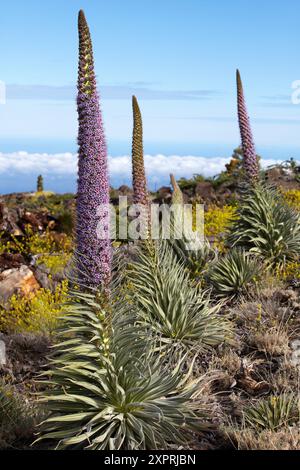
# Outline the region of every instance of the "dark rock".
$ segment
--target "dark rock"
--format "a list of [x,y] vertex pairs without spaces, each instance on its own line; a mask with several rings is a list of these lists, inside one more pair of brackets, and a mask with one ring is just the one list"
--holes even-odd
[[22,264],[26,264],[23,256],[19,253],[15,254],[8,253],[4,253],[0,255],[0,272],[1,272],[8,269],[15,268],[19,268]]
[[43,264],[35,264],[35,266],[31,269],[33,269],[35,278],[42,288],[48,289],[52,289],[52,287],[53,281],[49,278],[50,270]]
[[127,204],[129,205],[133,204],[133,192],[128,186],[124,185],[122,185],[118,190],[116,189],[111,188],[110,193],[110,199],[112,204],[114,205],[118,205],[119,203],[119,197],[127,197]]
[[6,362],[3,366],[3,371],[7,377],[9,377],[10,382],[17,386],[20,392],[25,392],[26,385],[30,384],[33,386],[32,380],[36,378],[37,373],[43,368],[46,362],[50,347],[50,342],[47,336],[30,333],[15,333],[13,334],[5,335],[0,339],[5,343],[6,355]]
[[6,205],[2,202],[0,202],[0,232],[4,232],[6,234],[18,236],[23,234],[22,230],[20,228],[17,223],[17,216],[15,212],[13,211],[9,211]]
[[118,191],[120,194],[121,195],[131,195],[133,192],[133,190],[129,187],[126,185],[121,185],[118,190]]
[[296,178],[296,176],[293,170],[289,168],[276,167],[272,167],[274,168],[267,169],[265,173],[265,178],[271,185],[277,186],[286,190],[293,189],[300,189],[300,182]]
[[235,198],[235,200],[239,199],[239,195],[235,192],[235,188],[231,185],[223,184],[216,190],[215,194],[219,205],[230,204]]
[[182,190],[182,192],[186,200],[192,200],[195,194],[194,189],[195,188],[186,188]]
[[157,191],[156,201],[158,201],[162,203],[169,203],[171,200],[172,196],[172,192],[170,187],[164,186]]
[[198,182],[196,186],[195,191],[195,195],[201,198],[202,202],[212,202],[216,201],[216,195],[213,186],[210,182]]
[[41,231],[45,228],[44,227],[39,217],[35,214],[26,210],[25,210],[19,215],[21,215],[20,220],[20,224],[24,231],[26,225],[30,225],[34,231]]

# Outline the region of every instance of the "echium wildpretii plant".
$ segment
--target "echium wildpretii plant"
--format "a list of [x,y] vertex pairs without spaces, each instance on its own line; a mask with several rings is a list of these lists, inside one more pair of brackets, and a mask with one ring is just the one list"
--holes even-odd
[[43,176],[41,175],[40,174],[37,178],[37,192],[43,192],[44,188],[43,181]]
[[[183,233],[177,239],[175,231],[174,233],[175,237],[172,241],[173,248],[177,256],[187,269],[192,279],[197,280],[201,278],[210,260],[216,259],[217,254],[215,250],[211,247],[209,242],[205,238],[201,236],[202,231],[194,239],[192,245],[189,239],[191,235],[187,230],[182,233],[180,229],[179,234]],[[186,220],[183,216],[184,212],[184,196],[173,174],[170,174],[170,179],[173,190],[172,197],[173,213],[178,217],[180,209],[182,219],[178,219],[182,225],[181,228],[187,228]],[[191,230],[193,226],[193,219],[190,224]],[[176,224],[173,229],[176,230]],[[189,217],[193,217],[191,213]],[[187,217],[187,212],[184,217]],[[200,229],[200,227],[193,227],[196,228]]]
[[150,217],[150,206],[149,195],[147,189],[144,161],[143,146],[143,133],[142,118],[137,99],[134,95],[132,98],[133,118],[133,126],[132,149],[132,167],[133,189],[134,204],[138,204],[145,207],[145,222],[149,229]]
[[[115,291],[112,283],[111,295],[113,299],[111,313],[111,325],[109,339],[107,335],[106,314],[101,301],[89,293],[76,291],[70,294],[70,301],[62,319],[61,328],[54,347],[49,370],[43,373],[43,390],[39,398],[47,413],[46,419],[39,425],[37,441],[45,440],[49,448],[77,450],[135,450],[166,449],[170,443],[178,446],[186,443],[192,432],[209,430],[206,407],[197,396],[201,380],[195,381],[191,376],[192,369],[187,370],[184,366],[182,357],[175,363],[171,355],[161,360],[161,355],[155,353],[155,349],[149,329],[143,331],[140,324],[136,324],[136,306]],[[202,335],[204,339],[211,335],[213,340],[219,339],[215,316],[209,311],[205,311],[203,316]],[[200,326],[196,323],[194,337],[198,339]],[[187,330],[191,326],[184,316],[182,322]],[[220,315],[219,323],[224,322]],[[178,319],[173,320],[177,325]]]
[[147,205],[149,202],[146,180],[144,164],[143,145],[143,134],[142,119],[140,110],[137,99],[134,95],[132,98],[133,118],[133,126],[132,149],[132,171],[133,181],[134,199],[134,203],[139,204]]
[[252,134],[249,117],[247,111],[244,95],[242,83],[239,71],[238,69],[236,73],[237,87],[237,96],[238,118],[241,137],[243,153],[243,163],[247,179],[251,182],[255,182],[259,177],[259,166]]
[[[78,16],[79,46],[78,89],[77,99],[79,126],[78,138],[79,150],[78,175],[76,240],[77,244],[77,266],[80,280],[85,286],[96,287],[102,284],[107,285],[110,279],[111,267],[111,249],[109,229],[109,184],[107,162],[107,151],[95,75],[92,45],[89,29],[82,9]],[[97,236],[97,226],[101,231],[101,236]]]
[[183,198],[183,194],[173,174],[170,174],[170,180],[173,188],[172,199],[172,204],[183,204],[184,200]]

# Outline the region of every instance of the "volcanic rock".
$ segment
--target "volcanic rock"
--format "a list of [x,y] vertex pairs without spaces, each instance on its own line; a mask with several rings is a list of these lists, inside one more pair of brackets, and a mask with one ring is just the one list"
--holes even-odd
[[0,255],[0,272],[13,268],[19,268],[22,264],[26,264],[23,256],[19,253],[14,254],[10,253],[4,253]]
[[17,224],[16,216],[13,212],[8,210],[8,209],[4,203],[0,201],[0,232],[3,232],[10,235],[18,236],[23,234],[22,230],[20,228]]
[[214,189],[211,183],[209,182],[198,182],[196,186],[195,191],[195,195],[201,198],[202,202],[212,202],[216,200],[216,197]]
[[29,295],[28,294],[35,291],[40,287],[32,271],[25,265],[22,265],[18,268],[13,268],[4,270],[0,275],[0,303],[4,306],[9,299],[13,294]]

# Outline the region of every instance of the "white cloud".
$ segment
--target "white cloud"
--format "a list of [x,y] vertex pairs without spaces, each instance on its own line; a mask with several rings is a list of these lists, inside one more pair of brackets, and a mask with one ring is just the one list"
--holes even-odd
[[0,174],[16,175],[19,174],[27,174],[35,173],[60,175],[65,174],[75,174],[76,170],[77,160],[76,155],[69,153],[54,154],[42,153],[30,153],[23,151],[8,153],[0,153]]
[[[75,176],[77,169],[77,155],[70,153],[59,153],[55,154],[41,153],[31,153],[20,151],[12,153],[0,153],[0,174],[2,177],[6,175],[18,177],[22,175],[35,175],[39,173],[44,175],[66,177]],[[219,157],[184,156],[172,155],[168,156],[159,154],[157,155],[146,155],[145,160],[146,172],[150,185],[158,183],[167,183],[169,180],[169,174],[174,173],[175,177],[189,177],[196,173],[206,176],[214,176],[221,172],[230,159]],[[111,179],[114,180],[130,181],[131,169],[131,160],[130,156],[117,156],[115,157],[109,157],[109,164]],[[267,159],[261,161],[264,167],[276,163],[276,160]]]

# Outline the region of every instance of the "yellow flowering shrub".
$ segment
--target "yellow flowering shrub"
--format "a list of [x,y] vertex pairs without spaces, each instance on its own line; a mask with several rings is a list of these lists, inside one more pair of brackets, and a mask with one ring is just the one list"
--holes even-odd
[[206,237],[215,237],[214,246],[218,248],[223,251],[224,247],[223,239],[225,234],[228,230],[231,224],[236,218],[236,208],[232,206],[228,205],[222,207],[214,206],[214,205],[209,207],[208,211],[204,212],[204,233]]
[[44,264],[49,270],[51,274],[56,274],[63,271],[67,264],[71,258],[71,254],[69,253],[56,253],[58,254],[43,255],[38,259],[37,263],[40,264]]
[[52,191],[36,191],[36,192],[31,194],[29,197],[31,198],[31,202],[39,202],[41,196],[45,198],[52,196],[55,196],[55,193]]
[[42,288],[25,297],[17,295],[13,295],[10,300],[9,309],[0,309],[0,330],[12,332],[37,332],[49,334],[56,328],[62,305],[67,299],[68,282],[65,280],[55,288],[54,293],[49,289]]
[[7,241],[4,241],[2,237],[4,232],[0,232],[0,255],[4,253],[10,253],[11,251],[11,242]]
[[0,243],[0,254],[4,252],[11,253],[17,252],[25,255],[39,255],[37,262],[39,264],[44,264],[50,270],[51,274],[55,274],[64,269],[71,257],[72,247],[72,237],[69,236],[63,233],[58,235],[54,232],[48,230],[42,234],[33,232],[32,228],[28,225],[25,230],[25,238],[19,239],[12,235],[12,240],[4,243]]
[[291,189],[284,192],[283,191],[283,196],[288,205],[293,208],[299,211],[300,211],[300,190],[295,189]]
[[59,238],[57,238],[55,232],[47,231],[41,235],[38,233],[32,233],[28,239],[27,246],[27,250],[32,254],[44,254],[61,251],[66,252],[71,250],[71,238],[65,234],[60,234]]
[[285,268],[280,269],[276,268],[275,274],[277,278],[281,280],[286,281],[294,279],[296,280],[300,280],[300,261],[291,261],[287,263],[286,263],[284,267]]
[[64,269],[71,257],[72,245],[72,241],[71,237],[65,234],[60,234],[59,239],[55,237],[55,233],[47,231],[41,236],[36,233],[29,238],[28,245],[28,249],[31,254],[38,254],[40,255],[36,263],[45,265],[53,275]]

